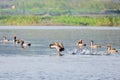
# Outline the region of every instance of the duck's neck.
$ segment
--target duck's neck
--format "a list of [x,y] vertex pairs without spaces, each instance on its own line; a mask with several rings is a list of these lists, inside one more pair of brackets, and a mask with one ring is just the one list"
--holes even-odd
[[91,40],[91,46],[93,46],[93,42]]
[[14,40],[16,40],[16,37],[14,37]]
[[7,40],[6,36],[5,38],[4,36],[3,40]]
[[25,44],[23,43],[25,42],[21,42],[21,45]]
[[16,42],[16,40],[18,39],[14,38],[14,42]]
[[111,47],[107,47],[107,50],[110,51],[111,49]]

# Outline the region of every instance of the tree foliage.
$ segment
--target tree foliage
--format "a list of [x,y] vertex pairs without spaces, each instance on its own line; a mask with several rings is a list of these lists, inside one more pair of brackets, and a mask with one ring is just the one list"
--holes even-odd
[[[41,14],[39,15],[44,14],[44,15],[47,14],[52,14],[53,16],[54,12],[56,16],[57,15],[72,14],[75,15],[83,13],[103,13],[111,11],[114,13],[117,13],[115,12],[120,11],[120,0],[0,0],[0,12],[2,15],[7,14]],[[16,9],[14,10],[11,9],[11,6],[14,5],[16,6]]]

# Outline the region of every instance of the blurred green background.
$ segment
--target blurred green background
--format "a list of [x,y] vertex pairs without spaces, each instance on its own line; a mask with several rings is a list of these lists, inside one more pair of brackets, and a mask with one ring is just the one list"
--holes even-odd
[[93,14],[91,15],[96,14],[104,14],[109,15],[107,14],[114,15],[119,15],[120,13],[120,0],[0,0],[0,15],[23,15],[27,14],[42,15],[55,15],[53,16],[60,15],[88,15]]
[[0,25],[67,25],[90,26],[120,26],[120,0],[0,0]]

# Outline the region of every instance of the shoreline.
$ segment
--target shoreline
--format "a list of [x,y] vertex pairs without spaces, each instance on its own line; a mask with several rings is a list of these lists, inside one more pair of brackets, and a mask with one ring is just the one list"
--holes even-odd
[[92,29],[105,30],[120,30],[120,27],[116,27],[115,25],[115,27],[107,26],[101,26],[103,27],[97,26],[0,26],[0,28],[1,30],[6,29],[37,29],[35,30],[40,29]]

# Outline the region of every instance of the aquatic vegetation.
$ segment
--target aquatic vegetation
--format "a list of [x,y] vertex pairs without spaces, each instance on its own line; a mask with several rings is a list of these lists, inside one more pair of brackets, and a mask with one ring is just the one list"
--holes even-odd
[[20,15],[16,16],[9,16],[2,20],[1,23],[3,23],[5,25],[28,25],[38,23],[38,19],[39,20],[37,16],[23,16]]
[[17,15],[15,16],[4,16],[0,17],[0,25],[40,25],[38,26],[43,25],[49,25],[47,26],[52,25],[69,25],[84,26],[120,26],[120,16],[71,16],[67,15],[61,16],[47,16],[31,15]]
[[56,18],[52,20],[54,20],[54,22],[59,23],[63,24],[61,23],[67,24],[76,25],[91,26],[119,26],[120,24],[120,17],[116,16],[105,16],[93,17],[89,16],[91,17],[87,16],[60,16],[62,17],[56,16],[58,17],[53,17]]

